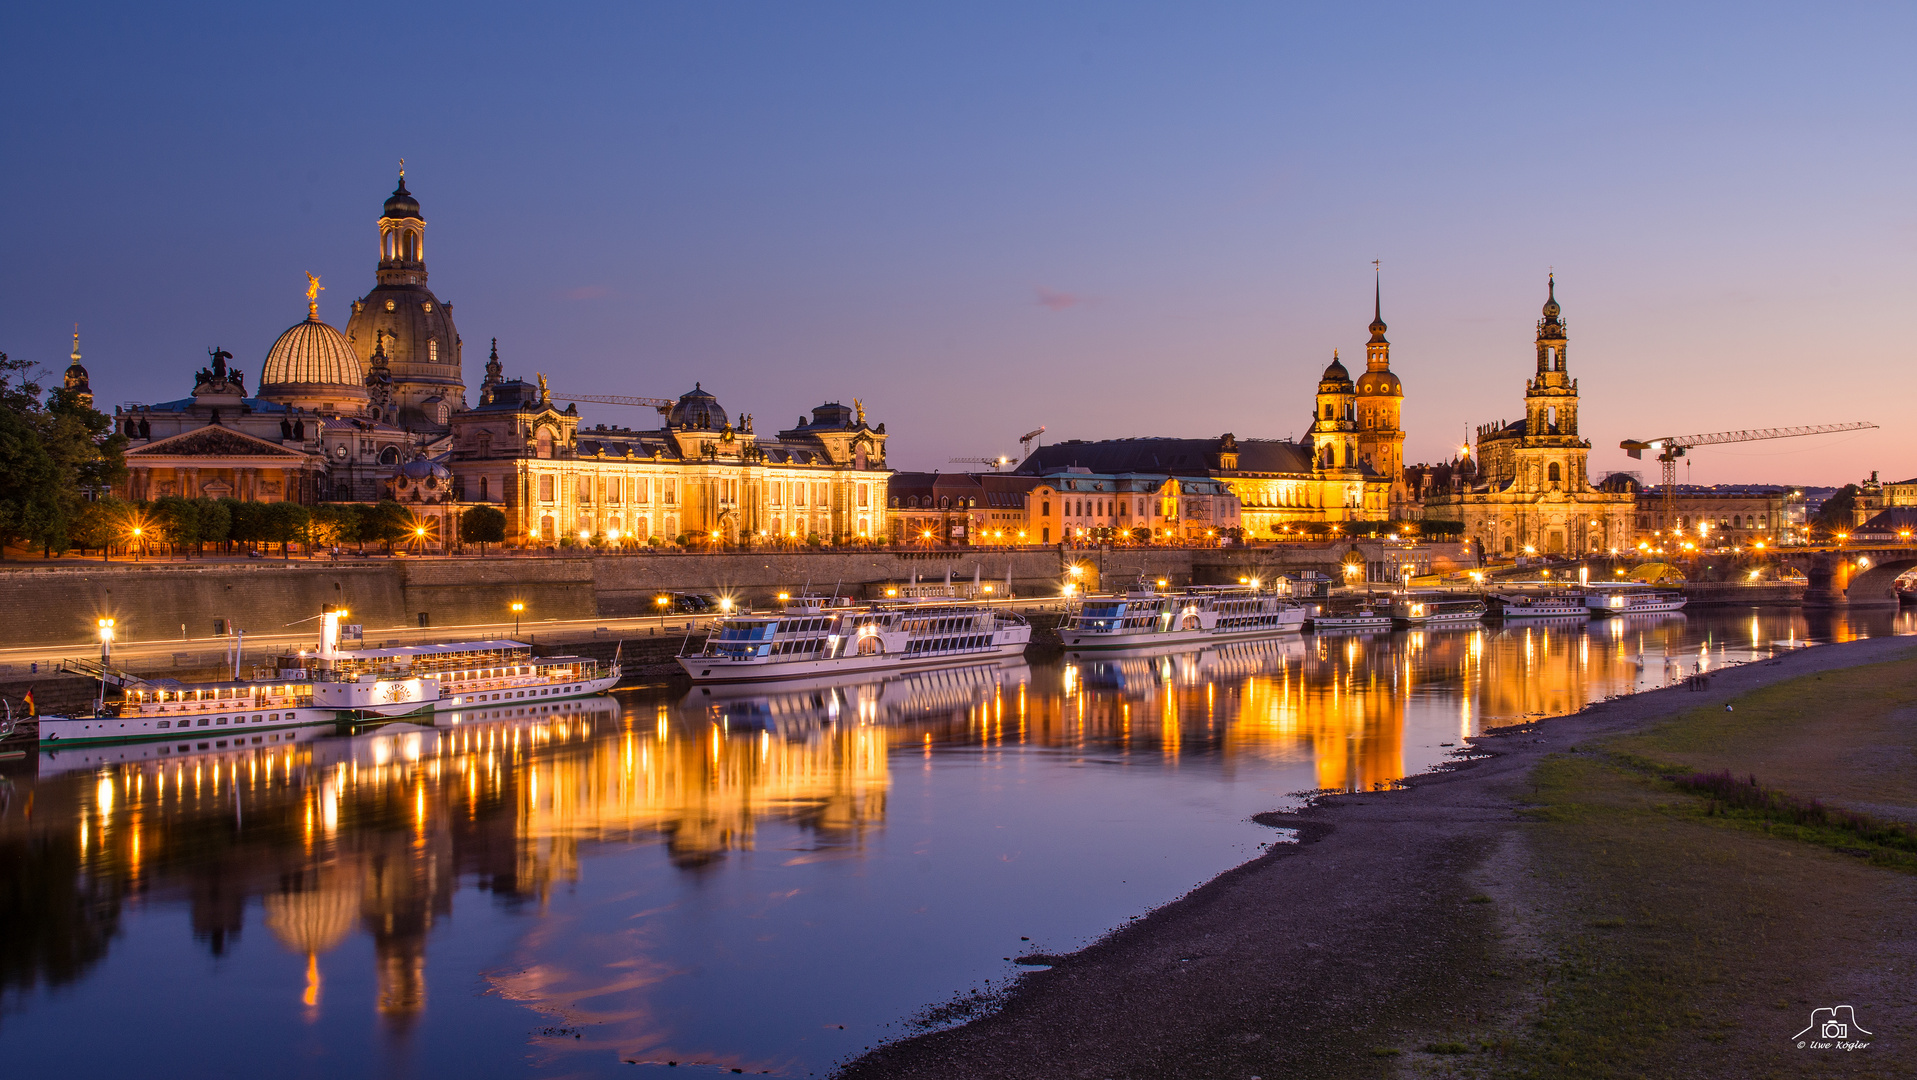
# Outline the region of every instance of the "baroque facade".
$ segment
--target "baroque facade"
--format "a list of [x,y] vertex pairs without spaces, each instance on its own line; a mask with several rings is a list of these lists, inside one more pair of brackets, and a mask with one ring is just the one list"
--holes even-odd
[[536,384],[505,378],[495,351],[477,407],[453,415],[451,449],[446,459],[457,501],[497,506],[508,516],[508,544],[545,545],[572,538],[620,543],[686,537],[734,543],[745,541],[867,540],[886,536],[885,425],[868,426],[861,404],[826,403],[771,438],[756,434],[750,413],[733,422],[714,395],[697,385],[665,411],[661,428],[580,427],[576,406],[555,406],[541,375]]
[[[1069,440],[1038,448],[1016,471],[1022,475],[1045,476],[1076,468],[1104,476],[1157,476],[1180,480],[1217,480],[1236,503],[1230,515],[1206,493],[1190,506],[1204,518],[1180,511],[1155,521],[1099,520],[1095,527],[1148,526],[1178,537],[1200,537],[1223,528],[1242,528],[1248,538],[1267,539],[1308,525],[1389,519],[1414,513],[1403,479],[1402,381],[1390,368],[1390,348],[1376,290],[1366,369],[1355,382],[1336,353],[1318,380],[1310,425],[1303,440],[1238,439],[1231,432],[1213,439],[1138,438],[1096,441]],[[1060,537],[1072,536],[1084,523],[1060,523]]]
[[1476,540],[1488,556],[1577,555],[1627,547],[1634,538],[1635,500],[1631,494],[1603,491],[1589,484],[1586,464],[1591,443],[1578,435],[1578,382],[1569,376],[1567,362],[1568,335],[1555,294],[1554,276],[1536,329],[1536,374],[1527,382],[1524,420],[1478,427],[1476,481],[1469,490],[1437,495],[1425,503],[1426,518],[1463,521],[1466,536]]
[[[579,539],[626,542],[681,537],[844,541],[888,535],[884,425],[867,426],[863,406],[829,402],[773,437],[755,434],[750,414],[733,421],[713,396],[698,386],[663,411],[659,429],[580,428],[577,408],[555,406],[544,384],[505,379],[495,344],[476,407],[467,408],[461,343],[450,309],[427,288],[423,216],[403,174],[381,211],[375,288],[355,302],[344,334],[319,318],[320,281],[309,274],[307,318],[282,333],[262,362],[258,389],[250,395],[230,353],[215,348],[188,399],[116,408],[115,424],[129,438],[127,498],[148,499],[169,495],[308,503],[396,498],[450,541],[458,514],[473,505],[490,504],[507,512],[509,544],[536,545]],[[87,386],[76,340],[69,385]]]

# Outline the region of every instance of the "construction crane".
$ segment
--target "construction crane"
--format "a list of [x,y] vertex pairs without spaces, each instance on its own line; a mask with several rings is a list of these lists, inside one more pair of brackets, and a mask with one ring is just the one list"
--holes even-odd
[[668,413],[675,403],[671,399],[610,395],[581,395],[550,391],[549,398],[593,403],[653,408],[662,414]]
[[1732,431],[1706,434],[1665,437],[1649,440],[1624,440],[1620,445],[1631,458],[1641,460],[1644,450],[1657,451],[1662,467],[1661,527],[1668,530],[1675,525],[1675,510],[1676,462],[1694,447],[1873,429],[1879,425],[1866,422],[1846,423]]
[[994,458],[964,457],[957,457],[949,459],[949,463],[980,464],[988,466],[996,473],[1012,463],[1009,457],[1002,455]]
[[1037,429],[1029,432],[1019,438],[1022,453],[1029,455],[1031,443],[1045,433],[1046,427],[1042,425]]

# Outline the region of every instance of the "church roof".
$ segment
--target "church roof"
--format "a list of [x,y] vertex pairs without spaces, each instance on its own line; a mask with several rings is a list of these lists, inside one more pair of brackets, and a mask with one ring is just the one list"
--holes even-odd
[[[1083,467],[1100,474],[1151,473],[1184,476],[1206,476],[1218,466],[1219,439],[1135,438],[1090,442],[1074,439],[1037,448],[1014,472],[1024,475],[1038,475],[1064,468]],[[1284,440],[1244,439],[1237,440],[1238,473],[1311,473],[1313,457],[1309,448]]]
[[421,218],[420,207],[417,201],[406,188],[402,172],[395,191],[384,203],[384,216],[390,218]]
[[365,396],[365,372],[352,347],[340,332],[318,319],[316,312],[283,333],[272,346],[263,364],[258,389],[263,396],[271,394],[275,388],[321,386],[341,388],[343,397]]
[[1403,396],[1402,382],[1394,372],[1386,371],[1368,371],[1360,375],[1357,381],[1357,392],[1359,396]]

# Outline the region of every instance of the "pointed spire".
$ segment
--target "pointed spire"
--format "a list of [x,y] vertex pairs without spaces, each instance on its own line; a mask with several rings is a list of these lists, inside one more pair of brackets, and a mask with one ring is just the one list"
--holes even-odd
[[1370,345],[1388,344],[1384,334],[1387,327],[1381,316],[1381,276],[1374,279],[1374,318],[1368,328],[1371,333]]
[[79,331],[77,321],[74,325],[72,353],[71,351],[70,357],[74,364],[79,364],[82,358],[79,346]]

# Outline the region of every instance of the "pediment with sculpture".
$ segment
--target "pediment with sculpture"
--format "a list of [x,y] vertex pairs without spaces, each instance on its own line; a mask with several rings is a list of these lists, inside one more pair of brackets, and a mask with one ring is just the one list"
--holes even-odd
[[271,457],[297,461],[304,460],[308,456],[288,449],[278,444],[220,426],[208,426],[128,451],[125,456],[130,460],[153,457],[220,457]]

